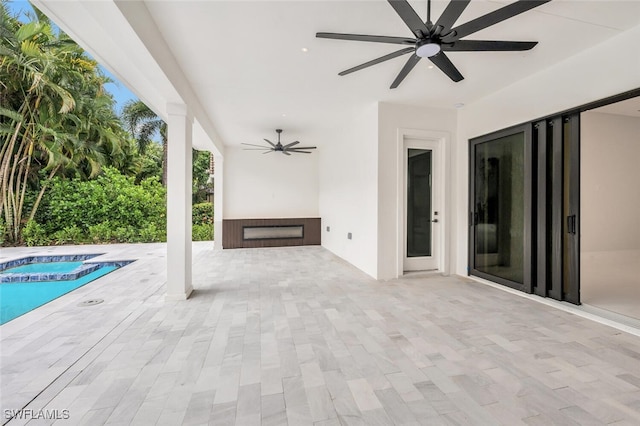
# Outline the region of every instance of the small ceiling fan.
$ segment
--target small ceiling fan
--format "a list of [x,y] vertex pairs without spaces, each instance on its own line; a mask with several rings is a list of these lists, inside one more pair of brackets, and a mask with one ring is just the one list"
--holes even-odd
[[520,0],[458,26],[453,27],[471,0],[451,0],[440,17],[434,24],[431,20],[431,0],[427,4],[427,20],[423,21],[406,0],[387,0],[412,32],[415,38],[317,32],[316,37],[323,38],[396,44],[410,46],[338,73],[340,77],[394,58],[413,52],[390,87],[392,89],[397,88],[409,73],[422,58],[427,58],[453,81],[458,82],[464,78],[444,52],[448,51],[456,52],[481,51],[522,51],[532,49],[538,42],[510,41],[462,40],[462,38],[546,3],[552,0]]
[[275,144],[267,139],[263,139],[271,146],[265,146],[253,144],[243,143],[241,144],[253,147],[258,147],[256,148],[243,148],[246,150],[260,150],[264,151],[263,154],[267,154],[273,152],[280,152],[286,155],[291,155],[291,153],[301,153],[310,154],[311,152],[306,150],[311,150],[317,148],[315,146],[309,147],[296,147],[299,143],[299,141],[295,141],[284,145],[281,144],[280,137],[283,129],[276,129],[278,136],[278,140],[276,144]]

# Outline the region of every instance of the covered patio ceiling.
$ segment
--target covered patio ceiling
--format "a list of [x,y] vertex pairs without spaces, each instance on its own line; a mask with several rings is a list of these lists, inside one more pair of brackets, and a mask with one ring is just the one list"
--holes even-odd
[[[336,75],[341,71],[396,50],[393,45],[320,39],[314,38],[318,31],[403,36],[411,36],[410,32],[386,1],[100,1],[88,2],[35,0],[35,4],[47,13],[158,113],[164,115],[167,102],[183,102],[190,105],[201,127],[218,146],[260,141],[275,134],[275,127],[286,129],[284,136],[320,146],[327,141],[327,130],[344,120],[364,105],[379,102],[448,108],[470,103],[634,27],[640,22],[640,1],[572,1],[554,0],[535,9],[472,35],[471,39],[539,41],[534,50],[523,52],[453,52],[448,55],[466,79],[456,84],[424,59],[396,90],[388,88],[407,58],[398,58],[343,77]],[[474,0],[457,22],[463,23],[497,9],[511,2]],[[434,0],[431,15],[436,18],[442,13],[448,1]],[[419,16],[426,17],[426,1],[410,1]]]

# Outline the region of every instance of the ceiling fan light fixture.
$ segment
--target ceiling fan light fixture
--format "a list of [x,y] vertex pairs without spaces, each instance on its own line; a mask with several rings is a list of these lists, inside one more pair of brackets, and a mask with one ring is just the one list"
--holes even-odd
[[432,57],[438,54],[441,50],[440,44],[431,41],[427,41],[426,43],[419,45],[416,49],[416,55],[423,58],[427,58]]

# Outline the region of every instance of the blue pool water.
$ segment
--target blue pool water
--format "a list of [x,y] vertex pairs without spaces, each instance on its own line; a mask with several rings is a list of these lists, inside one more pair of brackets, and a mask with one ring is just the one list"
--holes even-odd
[[83,254],[77,255],[31,256],[0,263],[0,324],[3,324],[78,288],[119,268],[132,262],[132,260],[93,262],[89,261],[99,254]]
[[61,281],[28,282],[22,283],[6,283],[0,284],[0,325],[9,321],[51,301],[117,269],[117,266],[105,266],[97,270],[81,277],[75,280]]
[[72,272],[84,263],[81,261],[69,261],[67,262],[48,262],[27,264],[4,270],[3,273],[63,273]]

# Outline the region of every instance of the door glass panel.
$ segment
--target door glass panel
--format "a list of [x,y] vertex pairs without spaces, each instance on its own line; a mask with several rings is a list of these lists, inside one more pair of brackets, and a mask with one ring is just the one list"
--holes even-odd
[[474,210],[476,215],[474,267],[479,271],[518,283],[524,283],[524,261],[525,197],[524,158],[525,136],[523,132],[478,144],[475,147]]
[[432,211],[432,151],[421,149],[408,149],[407,180],[407,257],[418,257],[431,256],[432,252]]
[[640,118],[613,114],[606,107],[583,113],[580,118],[580,152],[573,152],[574,156],[580,155],[580,229],[574,238],[580,237],[580,258],[579,289],[582,302],[639,320],[640,316],[640,228],[637,215],[640,211],[640,192],[637,187],[640,180],[640,168],[637,163],[640,156],[640,144],[637,139],[640,132]]

